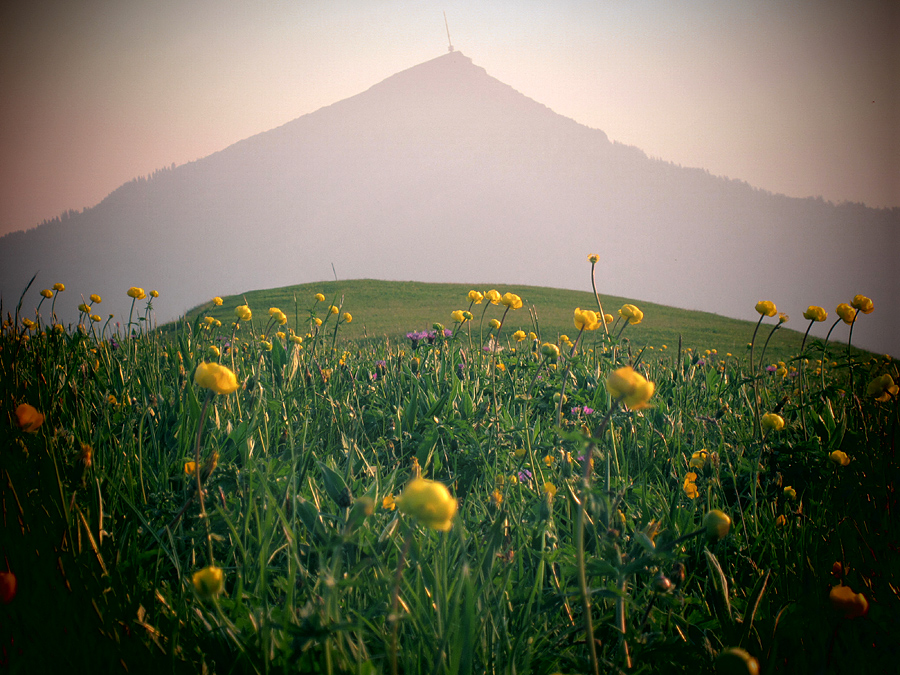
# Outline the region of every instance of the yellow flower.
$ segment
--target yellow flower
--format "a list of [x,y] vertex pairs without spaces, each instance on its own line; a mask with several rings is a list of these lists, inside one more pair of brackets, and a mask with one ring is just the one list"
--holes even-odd
[[382,501],[382,508],[393,511],[396,507],[396,502],[394,497],[392,493],[384,497]]
[[466,321],[463,310],[456,310],[451,313],[451,316],[454,322],[462,324]]
[[317,317],[313,319],[316,326],[321,326],[322,324],[322,320],[319,318]]
[[558,346],[554,344],[550,343],[544,343],[541,347],[541,351],[542,355],[548,359],[552,363],[556,363],[560,355],[560,351]]
[[789,316],[785,313],[781,312],[779,315],[778,323],[781,324],[785,323],[789,320]]
[[591,331],[596,330],[600,325],[600,318],[597,313],[591,310],[581,310],[579,307],[574,312],[574,324],[577,329]]
[[15,411],[17,426],[23,431],[27,433],[35,433],[44,421],[44,415],[31,405],[23,403],[18,406]]
[[643,319],[643,312],[634,305],[632,304],[625,304],[618,312],[621,317],[627,319],[631,325],[638,325]]
[[[490,496],[490,502],[493,507],[498,507],[502,504],[503,498],[502,494],[500,490],[495,488]],[[503,478],[501,475],[499,478]]]
[[760,671],[758,660],[743,649],[738,647],[732,647],[721,650],[715,660],[715,672],[719,674],[746,675],[758,675]]
[[298,345],[302,344],[303,340],[302,337],[295,334],[292,334],[290,337],[291,342]]
[[81,312],[89,314],[91,312],[92,308],[88,305],[84,303],[80,304],[79,304],[78,308]]
[[344,312],[342,316],[343,320],[347,323],[348,323],[352,322],[353,318],[351,314],[348,312]]
[[263,349],[267,351],[271,351],[273,347],[272,342],[270,341],[265,340],[261,339],[260,344]]
[[689,478],[692,476],[696,477],[696,474],[688,473],[686,478],[683,484],[683,490],[689,499],[695,499],[699,496],[699,492],[694,481]]
[[62,283],[55,283],[52,288],[56,291],[61,292],[65,291],[65,285]]
[[542,460],[547,467],[552,467],[552,465],[554,461],[554,457],[551,455],[545,455]]
[[204,362],[199,364],[194,376],[194,382],[199,386],[210,390],[218,394],[226,395],[232,393],[237,390],[239,386],[235,374],[227,367],[217,363],[210,363]]
[[877,402],[888,402],[892,397],[897,395],[900,389],[894,382],[892,378],[888,373],[872,380],[869,384],[867,390],[867,396],[874,397]]
[[706,531],[708,539],[718,540],[727,535],[730,529],[731,523],[730,517],[721,510],[715,509],[708,512],[703,519],[703,525]]
[[518,458],[522,458],[526,455],[527,451],[526,448],[522,447],[523,448],[518,448],[514,451],[514,455]]
[[847,454],[840,450],[835,450],[829,455],[829,459],[834,463],[839,466],[846,466],[850,464],[850,459]]
[[223,300],[221,297],[217,296],[212,299],[213,306],[220,306],[223,304]]
[[508,292],[501,297],[501,303],[510,309],[518,309],[523,306],[523,302],[519,296],[510,292]]
[[329,312],[334,315],[338,314],[340,310],[337,306],[333,305],[329,307]]
[[848,303],[842,303],[837,306],[836,311],[840,318],[848,325],[852,324],[855,320],[857,312]]
[[527,336],[525,332],[521,330],[517,330],[517,331],[513,333],[512,337],[517,341],[515,342],[521,342],[525,340]]
[[590,254],[587,259],[591,264],[595,264],[599,262],[600,256],[597,254]]
[[760,301],[755,305],[756,310],[760,315],[770,317],[774,316],[777,312],[775,304],[770,301]]
[[470,290],[467,295],[467,299],[471,302],[475,304],[481,304],[484,298],[483,294],[476,290]]
[[647,380],[629,366],[625,366],[616,370],[609,375],[606,382],[606,387],[613,399],[622,401],[630,410],[637,410],[648,407],[648,402],[655,390],[655,384]]
[[91,314],[93,315],[90,315],[90,319],[94,322],[99,322],[102,320],[100,316],[95,314]]
[[603,318],[606,324],[611,324],[614,320],[614,316],[611,314],[607,313],[603,315]]
[[796,500],[797,496],[796,490],[790,486],[786,486],[783,491],[784,497],[789,500],[793,501]]
[[397,503],[401,512],[414,517],[425,526],[442,531],[448,531],[452,525],[452,521],[457,509],[457,501],[450,494],[447,488],[441,483],[422,478],[415,478],[406,487],[403,492],[397,499]]
[[238,319],[242,321],[250,321],[252,318],[252,313],[248,305],[240,305],[235,308],[234,312]]
[[209,355],[213,357],[219,357],[221,353],[219,348],[215,345],[210,345],[207,350]]
[[822,307],[816,306],[809,306],[807,310],[803,314],[804,318],[811,321],[821,322],[826,320],[827,316],[827,312]]
[[41,296],[45,298],[51,298],[53,294],[52,290],[48,289],[45,289],[40,292]]
[[779,431],[785,427],[785,420],[779,415],[774,413],[767,413],[762,416],[761,425],[764,430]]
[[851,302],[851,306],[864,314],[869,314],[875,309],[871,299],[863,295],[856,295]]
[[184,467],[184,473],[189,476],[195,474],[197,469],[197,464],[193,461],[186,461]]
[[500,320],[496,319],[491,319],[489,323],[490,327],[495,330],[499,330],[501,326]]
[[854,593],[850,587],[842,584],[832,588],[829,594],[829,600],[832,607],[842,614],[844,618],[851,619],[863,616],[868,612],[868,602],[865,596],[860,593]]
[[555,485],[551,482],[545,482],[543,485],[543,491],[551,500],[557,493],[557,489]]
[[151,290],[149,294],[152,298],[157,298],[160,296],[159,295],[158,291],[154,290]]
[[221,592],[223,587],[224,575],[222,569],[214,566],[209,566],[194,573],[192,579],[193,586],[198,596],[204,599],[209,599],[216,596]]
[[278,325],[285,325],[287,322],[287,317],[285,313],[279,310],[273,317]]
[[491,302],[491,304],[497,305],[500,301],[502,296],[497,290],[491,289],[484,294],[487,299]]
[[708,451],[704,449],[693,453],[690,460],[689,465],[692,468],[703,469],[706,464],[708,460]]
[[128,289],[127,294],[130,298],[131,297],[136,300],[140,300],[146,298],[146,293],[142,288],[136,287],[132,287]]

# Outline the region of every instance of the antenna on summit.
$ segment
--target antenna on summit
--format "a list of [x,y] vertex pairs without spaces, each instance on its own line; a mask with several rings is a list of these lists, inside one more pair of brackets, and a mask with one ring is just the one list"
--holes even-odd
[[445,21],[445,25],[448,39],[448,52],[452,52],[455,51],[450,38],[449,27],[447,21],[446,12],[444,11],[443,13]]

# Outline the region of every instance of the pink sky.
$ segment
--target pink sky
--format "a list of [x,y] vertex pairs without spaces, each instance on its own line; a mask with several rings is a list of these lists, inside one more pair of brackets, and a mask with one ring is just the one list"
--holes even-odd
[[718,1],[598,3],[594,1],[500,2],[350,2],[200,0],[195,2],[86,0],[78,3],[15,0],[0,7],[0,234],[32,227],[69,209],[95,205],[123,182],[165,166],[189,162],[359,92],[389,76],[447,51],[442,11],[447,11],[454,46],[493,76],[552,109],[659,158],[738,179],[767,190],[800,197],[820,195],[829,201],[858,201],[879,207],[900,205],[900,4],[892,0],[823,0],[819,2],[761,3]]

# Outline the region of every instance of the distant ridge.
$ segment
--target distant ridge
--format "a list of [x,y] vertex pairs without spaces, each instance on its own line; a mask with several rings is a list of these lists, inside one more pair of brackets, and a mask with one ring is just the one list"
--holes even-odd
[[886,310],[900,298],[895,266],[900,248],[900,211],[772,195],[741,182],[651,159],[636,148],[610,142],[606,134],[559,115],[490,76],[457,50],[393,75],[361,93],[234,144],[207,157],[121,186],[96,206],[63,220],[0,238],[0,290],[5,308],[13,307],[29,278],[40,272],[24,307],[37,305],[37,291],[62,280],[72,292],[56,304],[67,320],[74,320],[79,293],[103,295],[102,313],[127,314],[126,289],[133,285],[160,290],[157,314],[164,321],[213,296],[332,278],[332,262],[339,277],[450,282],[475,276],[503,279],[506,283],[589,289],[587,253],[599,253],[598,284],[603,292],[746,319],[758,299],[771,299],[798,324],[808,304],[822,305],[834,316],[834,307],[860,292],[873,298],[877,311],[862,318],[853,331],[855,344],[900,355],[900,316]]

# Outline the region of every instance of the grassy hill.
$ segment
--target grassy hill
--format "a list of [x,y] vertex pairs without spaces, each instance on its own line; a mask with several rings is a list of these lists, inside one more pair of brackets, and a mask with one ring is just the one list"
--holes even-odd
[[[524,307],[508,314],[503,331],[508,338],[516,329],[537,332],[543,341],[555,341],[561,333],[574,339],[573,309],[596,309],[596,302],[591,292],[528,286],[407,282],[368,280],[322,282],[251,291],[238,295],[223,297],[223,305],[216,308],[211,301],[191,310],[186,317],[192,322],[200,314],[213,316],[227,325],[234,321],[234,307],[247,303],[254,312],[253,323],[260,328],[268,317],[268,307],[278,307],[288,315],[288,325],[301,334],[306,332],[311,310],[323,318],[329,304],[339,305],[353,316],[353,321],[340,327],[339,338],[348,340],[373,339],[404,340],[408,331],[430,329],[435,321],[452,328],[451,311],[469,308],[467,294],[470,289],[510,291],[522,296]],[[601,295],[604,311],[613,314],[625,303],[636,304],[645,314],[640,325],[627,327],[623,334],[633,348],[676,349],[680,336],[684,347],[701,351],[715,349],[721,354],[745,355],[758,318],[753,307],[747,307],[747,321],[728,318],[705,312],[680,309],[617,296]],[[791,324],[803,330],[799,331],[783,327],[773,336],[766,353],[767,361],[786,360],[798,354],[807,321],[796,316]],[[757,336],[757,348],[761,349],[776,319],[766,319]],[[484,315],[486,335],[488,320],[502,317],[503,306],[489,306]],[[472,334],[477,334],[484,304],[473,306]],[[839,326],[834,335],[839,340],[846,339],[846,331]],[[315,306],[315,293],[322,293],[327,300]]]

